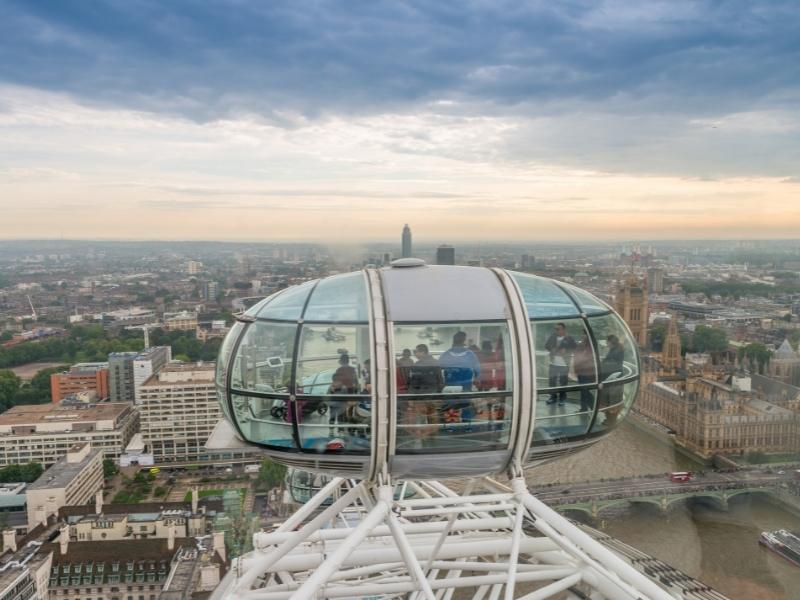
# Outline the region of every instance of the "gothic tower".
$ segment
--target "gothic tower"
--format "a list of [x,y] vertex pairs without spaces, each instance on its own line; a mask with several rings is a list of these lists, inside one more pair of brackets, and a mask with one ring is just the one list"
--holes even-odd
[[646,283],[633,275],[629,275],[618,287],[615,297],[615,309],[626,322],[630,328],[637,343],[641,347],[645,347],[647,343],[648,309],[648,296]]
[[677,324],[677,317],[673,314],[670,320],[666,336],[663,343],[661,358],[662,365],[665,371],[670,372],[674,372],[681,367],[681,342]]

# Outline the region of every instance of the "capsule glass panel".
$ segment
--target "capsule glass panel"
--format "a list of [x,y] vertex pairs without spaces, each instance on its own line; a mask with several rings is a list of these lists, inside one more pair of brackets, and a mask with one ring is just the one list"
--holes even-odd
[[623,321],[615,313],[604,316],[588,318],[589,324],[594,334],[600,357],[600,381],[605,382],[623,380],[638,375],[638,356],[636,344]]
[[580,312],[570,297],[555,283],[551,280],[521,273],[509,272],[519,287],[530,318],[563,317],[578,316]]
[[238,425],[246,439],[266,446],[290,449],[294,448],[292,419],[293,405],[287,398],[272,398],[250,397],[233,394],[232,401],[234,414]]
[[301,331],[297,373],[298,381],[297,394],[317,396],[368,394],[366,387],[370,362],[370,340],[368,325],[342,325],[336,326],[305,324]]
[[243,390],[271,394],[290,394],[291,366],[297,329],[297,325],[257,321],[248,326],[237,349],[233,362],[231,377],[231,387],[236,390]]
[[597,372],[593,347],[585,322],[579,318],[531,322],[531,329],[535,350],[536,376],[537,390],[541,391],[556,388],[564,388],[597,383]]
[[552,403],[552,396],[548,393],[541,393],[537,402],[536,417],[534,427],[534,446],[557,444],[582,439],[587,433],[594,412],[597,393],[595,389],[583,388],[584,389],[565,391],[561,400]]
[[397,430],[396,453],[401,454],[470,452],[505,449],[508,445],[511,426],[512,406],[511,394],[462,395],[443,398],[431,398],[423,399],[410,396],[399,397],[397,404]]
[[305,305],[309,295],[317,282],[316,280],[312,280],[294,287],[289,288],[281,292],[258,312],[258,318],[263,319],[288,320],[296,321],[301,318],[303,309]]
[[513,378],[508,327],[505,322],[488,323],[458,323],[427,325],[396,324],[394,328],[394,339],[397,395],[415,394],[460,393],[467,391],[511,390]]
[[226,392],[228,368],[231,363],[231,355],[238,339],[245,324],[241,322],[236,322],[224,339],[220,348],[216,365],[215,381],[218,397],[225,417],[230,421],[231,417],[230,409],[227,400],[227,392]]
[[614,428],[626,415],[634,400],[638,389],[638,380],[634,380],[627,383],[615,383],[604,385],[602,389],[598,390],[598,413],[591,431],[592,435],[599,434]]
[[560,285],[564,288],[574,297],[583,313],[590,316],[609,313],[612,309],[603,302],[591,294],[577,287],[562,283]]
[[508,326],[505,322],[457,323],[427,325],[396,324],[394,328],[395,365],[397,395],[397,421],[396,454],[408,454],[468,452],[507,448],[511,429],[512,407],[511,391],[513,379]]
[[361,272],[346,274],[321,280],[313,292],[303,317],[305,321],[342,322],[367,322],[368,316],[368,307],[364,277]]

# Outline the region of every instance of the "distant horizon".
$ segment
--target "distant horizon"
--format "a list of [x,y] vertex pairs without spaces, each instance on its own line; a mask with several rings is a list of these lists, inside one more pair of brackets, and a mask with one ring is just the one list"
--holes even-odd
[[[489,244],[504,245],[570,245],[574,246],[587,245],[633,245],[695,243],[707,242],[712,243],[762,242],[771,243],[800,243],[800,238],[677,238],[649,239],[645,238],[565,240],[540,240],[536,241],[468,238],[441,240],[430,238],[418,238],[414,236],[413,245],[432,246],[462,244],[478,245]],[[244,244],[277,245],[284,244],[299,245],[350,246],[357,244],[396,245],[400,248],[400,234],[396,240],[382,239],[362,239],[347,241],[315,240],[310,238],[302,239],[260,240],[192,238],[174,239],[158,238],[0,238],[0,244],[8,242],[21,243],[62,242],[67,243],[132,243],[137,244],[160,243],[178,243]]]

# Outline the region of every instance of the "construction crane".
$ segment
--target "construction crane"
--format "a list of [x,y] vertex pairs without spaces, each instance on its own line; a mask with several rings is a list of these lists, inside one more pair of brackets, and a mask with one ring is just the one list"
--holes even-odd
[[144,348],[146,349],[150,347],[149,330],[152,329],[158,328],[162,326],[160,323],[146,323],[148,324],[126,326],[125,329],[128,330],[135,330],[139,329],[143,330],[144,336]]
[[36,322],[38,320],[38,316],[36,312],[33,304],[30,295],[27,295],[27,299],[31,308],[31,313],[30,318],[31,316],[32,321]]

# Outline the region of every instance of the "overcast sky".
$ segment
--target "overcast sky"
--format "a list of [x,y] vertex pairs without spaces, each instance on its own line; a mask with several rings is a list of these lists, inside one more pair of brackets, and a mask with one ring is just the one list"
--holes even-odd
[[0,0],[0,238],[299,240],[389,240],[408,222],[418,238],[432,241],[726,238],[797,238],[800,227],[800,9],[795,1],[745,2],[414,2],[114,1],[37,2]]

